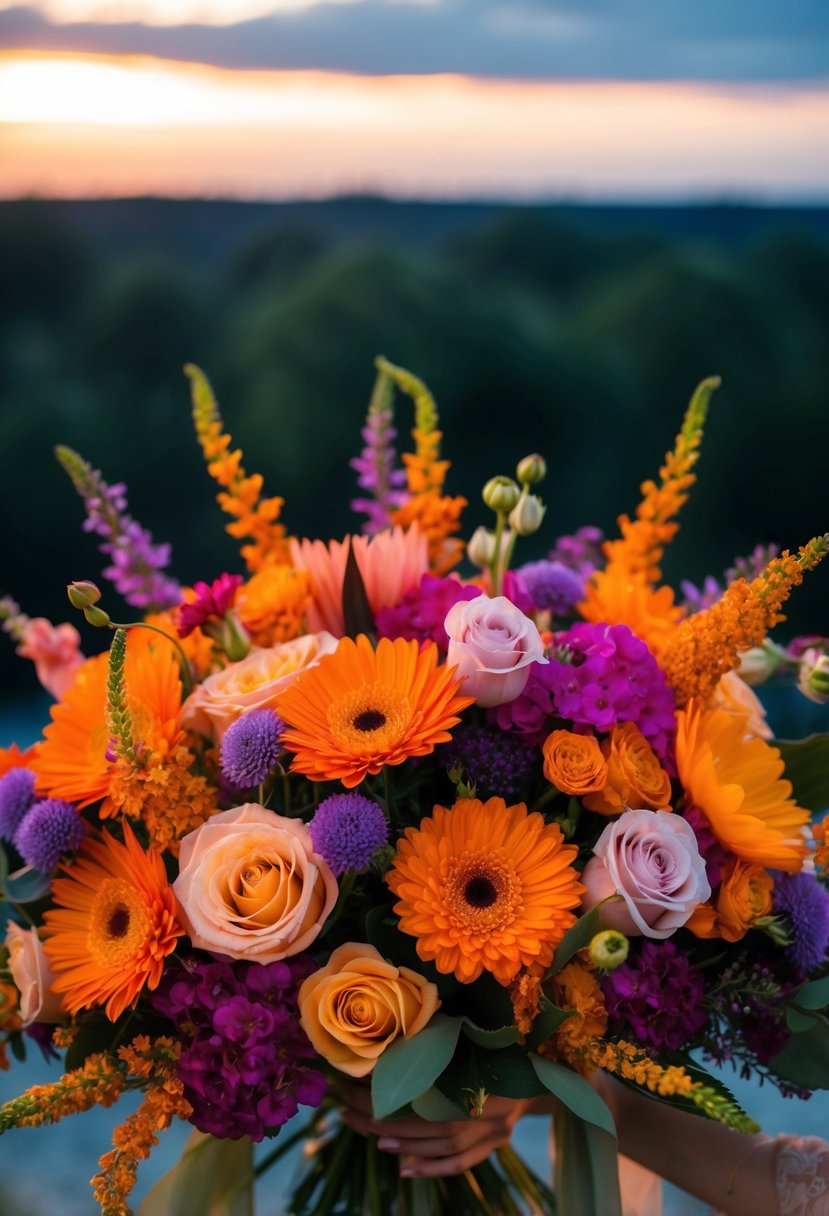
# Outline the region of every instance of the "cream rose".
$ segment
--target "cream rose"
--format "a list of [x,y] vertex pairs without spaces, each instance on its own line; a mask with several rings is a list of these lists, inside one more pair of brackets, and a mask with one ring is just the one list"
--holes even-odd
[[185,927],[195,947],[265,964],[299,953],[314,941],[337,900],[338,888],[335,877],[321,856],[315,853],[308,828],[299,821],[283,817],[257,804],[247,804],[215,815],[182,840],[179,860],[180,874],[173,885]]
[[333,652],[339,641],[327,632],[312,634],[266,649],[252,651],[247,657],[206,678],[186,700],[181,710],[180,723],[185,728],[212,738],[219,744],[228,728],[243,714],[255,709],[272,707],[279,693],[303,671],[315,665],[323,655]]
[[586,890],[582,908],[587,912],[607,897],[619,893],[623,900],[604,903],[601,912],[603,925],[629,935],[640,935],[663,940],[688,921],[697,906],[710,898],[711,889],[707,879],[705,862],[700,854],[694,831],[687,821],[669,811],[636,809],[627,811],[605,828],[594,847],[594,855],[585,868],[582,877]]
[[445,619],[445,628],[449,639],[447,665],[456,666],[458,675],[465,677],[461,690],[466,695],[473,696],[480,707],[493,707],[513,701],[523,692],[529,678],[531,665],[535,662],[545,663],[542,640],[535,624],[504,596],[492,598],[483,595],[469,601],[461,601],[453,605]]
[[398,968],[386,962],[375,948],[367,944],[347,943],[334,950],[326,966],[306,979],[301,986],[298,997],[301,1025],[316,1051],[332,1066],[353,1077],[364,1077],[372,1071],[380,1055],[399,1037],[410,1038],[424,1028],[440,1005],[436,986],[414,971],[404,967]]
[[65,1017],[60,998],[50,990],[54,976],[36,929],[24,929],[9,920],[5,942],[9,955],[8,967],[15,985],[20,992],[20,1013],[24,1028],[37,1021],[51,1023],[60,1021]]

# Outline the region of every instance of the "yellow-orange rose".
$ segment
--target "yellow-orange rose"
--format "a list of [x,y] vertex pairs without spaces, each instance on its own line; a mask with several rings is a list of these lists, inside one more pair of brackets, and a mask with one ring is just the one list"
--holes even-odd
[[244,713],[273,706],[278,695],[303,671],[316,664],[320,658],[336,649],[339,641],[327,632],[304,636],[267,649],[253,651],[245,658],[210,676],[194,690],[182,707],[180,721],[182,727],[213,738],[219,744],[228,728]]
[[608,766],[598,741],[591,735],[579,735],[567,730],[556,730],[549,735],[543,744],[544,774],[548,781],[562,792],[579,797],[592,792],[600,792],[607,782]]
[[326,966],[304,981],[298,996],[302,1027],[317,1052],[335,1068],[353,1077],[363,1077],[371,1072],[383,1051],[398,1037],[410,1038],[424,1028],[440,1005],[436,986],[412,970],[387,963],[373,946],[359,943],[347,943],[334,950]]
[[315,940],[338,897],[337,881],[323,858],[314,852],[309,830],[300,821],[285,818],[257,804],[246,804],[215,815],[181,840],[180,873],[173,886],[180,907],[182,921],[195,947],[264,964],[279,960],[305,950]]
[[671,789],[670,778],[661,766],[649,743],[634,723],[624,723],[613,728],[610,737],[601,747],[608,764],[607,784],[601,792],[588,794],[583,803],[590,810],[609,815],[621,813],[627,807],[639,809],[670,809]]
[[771,876],[760,866],[736,858],[723,871],[722,880],[716,903],[717,925],[720,935],[731,943],[740,940],[758,919],[772,912],[772,893],[774,884]]

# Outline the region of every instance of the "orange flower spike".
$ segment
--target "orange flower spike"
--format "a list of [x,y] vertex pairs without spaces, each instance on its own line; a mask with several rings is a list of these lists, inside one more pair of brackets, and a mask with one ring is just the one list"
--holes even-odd
[[251,573],[260,570],[268,563],[290,564],[285,528],[277,522],[283,505],[282,498],[260,498],[264,480],[260,474],[247,475],[242,465],[241,450],[228,451],[232,440],[223,430],[223,424],[213,392],[203,372],[193,364],[186,364],[185,371],[191,383],[193,419],[196,432],[210,475],[224,488],[216,497],[223,511],[233,517],[234,522],[226,526],[228,533],[237,539],[249,538],[253,543],[243,546],[241,553]]
[[802,582],[805,572],[816,567],[829,551],[829,533],[814,538],[801,548],[796,556],[787,551],[772,559],[761,574],[750,583],[741,578],[731,584],[715,604],[683,621],[661,655],[661,665],[675,693],[677,706],[681,708],[693,697],[709,698],[723,674],[738,667],[740,652],[761,645],[769,630],[786,618],[780,610],[793,589]]

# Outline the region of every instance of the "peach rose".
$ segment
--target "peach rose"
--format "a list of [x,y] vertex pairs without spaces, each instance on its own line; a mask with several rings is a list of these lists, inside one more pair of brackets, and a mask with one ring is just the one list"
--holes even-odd
[[722,880],[716,901],[717,926],[722,937],[731,943],[740,940],[759,918],[771,914],[772,904],[773,878],[761,867],[735,857],[723,871]]
[[494,707],[511,702],[521,695],[529,679],[531,665],[535,662],[546,663],[543,644],[536,625],[506,597],[482,595],[474,599],[455,603],[445,617],[445,628],[449,639],[447,665],[457,667],[457,675],[465,678],[461,690],[464,695],[473,696],[480,707]]
[[301,1025],[316,1051],[335,1068],[353,1077],[364,1077],[372,1071],[380,1055],[398,1037],[410,1038],[424,1028],[440,1005],[436,986],[414,971],[404,967],[398,968],[385,961],[378,951],[370,945],[350,942],[335,949],[326,966],[306,979],[301,986],[298,999]]
[[5,942],[9,955],[8,967],[20,995],[20,1014],[24,1028],[37,1021],[52,1023],[60,1021],[65,1016],[59,997],[52,992],[51,987],[54,976],[37,932],[36,928],[24,929],[9,920]]
[[548,781],[562,792],[579,797],[589,793],[601,791],[606,783],[608,771],[607,763],[597,740],[593,735],[579,735],[564,729],[553,731],[543,743],[544,774]]
[[330,633],[322,632],[305,636],[267,649],[252,651],[247,657],[208,677],[188,697],[181,710],[180,723],[184,728],[213,738],[219,744],[228,728],[244,713],[273,706],[279,693],[303,671],[315,665],[323,655],[333,652],[339,643]]
[[588,794],[583,803],[587,809],[606,815],[618,814],[628,807],[651,809],[669,808],[671,796],[671,782],[648,742],[636,725],[630,722],[613,727],[609,740],[603,742],[602,749],[608,764],[607,784],[601,792]]
[[339,896],[336,879],[322,857],[314,852],[309,830],[302,822],[279,815],[256,804],[247,804],[215,815],[181,840],[180,873],[173,886],[181,910],[183,923],[195,947],[265,964],[302,952],[316,938]]

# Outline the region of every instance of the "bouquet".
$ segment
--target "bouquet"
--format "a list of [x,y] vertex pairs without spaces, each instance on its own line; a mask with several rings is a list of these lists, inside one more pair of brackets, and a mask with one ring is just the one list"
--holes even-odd
[[[790,678],[812,701],[829,702],[829,639],[811,636],[782,647],[768,638],[791,591],[829,550],[829,535],[793,551],[758,550],[700,590],[685,583],[679,600],[658,568],[693,480],[714,378],[697,387],[672,450],[613,540],[590,526],[546,544],[547,557],[519,563],[523,543],[543,527],[545,459],[532,454],[482,487],[492,523],[461,539],[464,498],[448,495],[437,409],[423,382],[381,357],[356,470],[362,529],[330,543],[290,536],[260,476],[245,471],[204,374],[190,365],[195,432],[245,569],[185,588],[167,573],[171,553],[129,515],[126,493],[68,447],[56,452],[85,505],[86,523],[107,563],[103,573],[132,611],[111,613],[94,581],[72,582],[68,600],[111,645],[84,658],[76,628],[26,616],[9,596],[0,602],[3,626],[56,700],[40,742],[0,752],[1,885],[9,920],[0,962],[0,1037],[17,1059],[34,1042],[49,1056],[63,1055],[63,1075],[0,1108],[0,1132],[42,1124],[140,1090],[141,1103],[119,1128],[92,1184],[103,1214],[125,1214],[138,1166],[174,1117],[196,1129],[180,1163],[142,1204],[141,1213],[251,1212],[253,1180],[298,1142],[306,1151],[287,1210],[298,1215],[555,1212],[556,1195],[506,1144],[474,1168],[439,1180],[406,1177],[397,1158],[341,1121],[341,1085],[363,1085],[375,1119],[411,1115],[441,1124],[482,1116],[491,1098],[555,1098],[556,1190],[563,1212],[620,1213],[613,1117],[587,1078],[599,1068],[660,1101],[747,1132],[757,1128],[705,1063],[725,1064],[798,1095],[829,1085],[829,817],[813,824],[829,807],[829,735],[775,743],[752,685]],[[394,402],[412,400],[414,449],[397,462]],[[275,1136],[305,1106],[307,1119],[254,1165],[250,1145]]]

